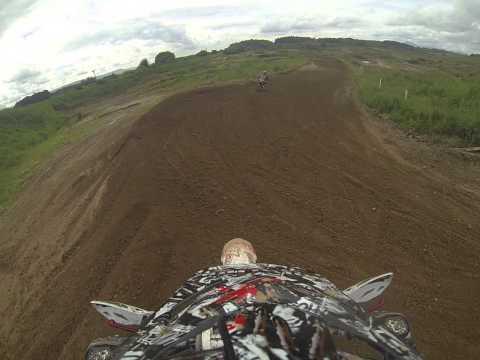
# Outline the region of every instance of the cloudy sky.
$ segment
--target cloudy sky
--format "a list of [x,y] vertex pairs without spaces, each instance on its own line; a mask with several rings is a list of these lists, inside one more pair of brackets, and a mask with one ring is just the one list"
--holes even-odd
[[179,56],[190,54],[203,49],[220,49],[235,41],[251,38],[273,39],[278,36],[297,35],[320,37],[349,37],[379,40],[394,40],[410,42],[423,46],[440,48],[467,53],[480,53],[480,0],[334,0],[174,0],[0,0],[0,106],[10,105],[21,97],[43,89],[53,89],[90,75],[93,69],[98,74],[137,65],[143,57],[152,60],[156,53],[163,50],[172,50]]

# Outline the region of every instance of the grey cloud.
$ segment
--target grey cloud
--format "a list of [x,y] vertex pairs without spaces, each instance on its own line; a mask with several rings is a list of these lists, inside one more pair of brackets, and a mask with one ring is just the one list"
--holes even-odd
[[300,32],[305,31],[309,31],[313,30],[318,29],[319,26],[313,22],[309,21],[302,20],[298,20],[294,22],[284,22],[278,21],[265,24],[261,29],[261,33],[266,34],[285,33],[294,31],[298,31]]
[[218,31],[222,30],[233,29],[243,29],[246,27],[251,27],[257,25],[258,25],[258,23],[254,21],[241,21],[237,22],[234,22],[226,23],[215,25],[210,26],[210,29]]
[[167,26],[155,21],[143,19],[136,19],[123,22],[110,28],[80,37],[66,45],[64,50],[68,51],[93,45],[117,45],[132,40],[159,40],[170,44],[174,44],[184,49],[194,48],[195,44],[187,35],[185,31],[182,27],[174,26]]
[[[0,105],[10,106],[20,99],[28,95],[47,89],[51,89],[52,85],[56,85],[52,77],[52,72],[46,71],[44,72],[26,68],[17,72],[12,78],[5,82],[8,86],[8,95],[4,95],[0,100]],[[71,79],[72,75],[75,70],[74,66],[69,64],[57,67],[55,70],[55,74],[61,79]]]
[[27,39],[33,35],[41,28],[38,27],[36,27],[32,29],[26,31],[21,35],[23,39]]
[[4,95],[2,99],[0,99],[0,105],[8,106],[19,100],[21,98],[25,96],[45,89],[46,85],[51,81],[44,72],[39,71],[32,69],[26,68],[19,71],[11,78],[5,82],[8,86],[8,95]]
[[12,23],[23,15],[27,14],[34,3],[39,0],[0,0],[0,37],[5,32]]
[[14,84],[10,87],[8,96],[4,96],[0,101],[0,104],[7,105],[7,106],[11,105],[22,98],[28,95],[44,90],[46,88],[40,84],[26,83],[20,84]]
[[28,83],[32,83],[39,84],[44,83],[44,79],[42,78],[42,74],[41,72],[30,69],[22,69],[10,79],[7,83],[11,83],[20,84],[22,85]]
[[456,3],[456,8],[459,13],[463,14],[463,16],[468,17],[469,17],[475,20],[476,24],[479,25],[480,23],[480,5],[477,0],[457,0]]
[[408,43],[427,48],[431,48],[444,49],[442,42],[437,37],[434,32],[430,31],[424,31],[419,34],[418,29],[402,29],[398,30],[394,29],[389,30],[376,32],[371,35],[372,39],[381,41],[386,40],[398,41],[404,43]]
[[480,53],[480,40],[476,35],[469,32],[463,33],[440,33],[436,31],[412,26],[413,27],[395,28],[372,34],[372,38],[378,40],[394,40],[406,43],[410,42],[422,47],[452,51],[463,53]]
[[352,28],[359,28],[364,26],[367,25],[365,21],[361,19],[352,17],[339,17],[324,23],[322,27],[329,28],[347,29]]
[[11,96],[12,95],[8,96],[3,95],[0,99],[0,109],[13,105],[15,101],[19,100],[19,96],[15,95]]
[[472,27],[472,22],[468,21],[462,17],[463,18],[456,17],[451,14],[440,11],[431,12],[423,11],[418,11],[397,18],[388,23],[388,25],[399,26],[420,26],[438,31],[455,32],[462,32],[470,30]]
[[361,19],[349,17],[338,17],[331,20],[324,21],[311,18],[300,18],[292,20],[279,20],[267,23],[260,29],[261,33],[266,34],[282,34],[292,32],[303,32],[338,29],[348,29],[361,27],[366,24]]
[[465,53],[480,53],[480,32],[477,28],[477,30],[471,30],[463,33],[459,33],[445,34],[444,39],[445,46],[443,48],[455,49],[457,51]]
[[480,52],[480,46],[479,42],[480,36],[480,5],[477,0],[456,0],[452,9],[446,10],[419,9],[400,16],[386,24],[405,31],[416,34],[415,38],[420,38],[419,44],[425,46],[438,47],[444,49],[448,48],[455,51],[468,52]]
[[198,6],[196,7],[189,7],[173,9],[164,11],[159,14],[159,17],[188,18],[210,17],[214,16],[216,17],[221,16],[236,15],[240,12],[245,13],[245,8],[241,8],[234,6]]

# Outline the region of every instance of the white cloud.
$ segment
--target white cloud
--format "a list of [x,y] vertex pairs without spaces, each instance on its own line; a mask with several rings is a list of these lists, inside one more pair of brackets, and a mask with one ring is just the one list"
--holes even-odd
[[64,51],[70,51],[89,46],[118,45],[134,40],[147,41],[160,41],[165,43],[172,47],[190,50],[196,48],[193,42],[187,35],[183,26],[165,26],[160,22],[153,19],[141,19],[135,19],[123,21],[119,23],[97,29],[92,32],[84,34],[69,42],[64,46]]
[[29,12],[32,6],[38,0],[19,0],[15,1],[7,0],[0,0],[0,37],[9,26],[12,23],[19,17]]
[[326,31],[333,29],[337,30],[354,29],[360,28],[367,25],[361,18],[347,17],[322,18],[309,16],[310,17],[276,19],[272,21],[268,21],[262,26],[260,30],[262,34],[276,34],[274,35],[289,33],[298,33]]
[[319,37],[354,37],[372,39],[407,40],[421,45],[442,47],[465,52],[480,51],[479,39],[480,7],[477,0],[447,0],[403,0],[398,2],[371,0],[340,0],[334,1],[302,0],[179,0],[173,2],[153,0],[0,0],[0,48],[3,54],[0,69],[0,104],[10,103],[34,91],[53,89],[86,76],[95,68],[97,74],[121,67],[135,66],[144,56],[152,60],[157,51],[172,50],[178,55],[185,55],[203,49],[222,48],[232,42],[250,38],[273,38],[284,35],[299,35]]

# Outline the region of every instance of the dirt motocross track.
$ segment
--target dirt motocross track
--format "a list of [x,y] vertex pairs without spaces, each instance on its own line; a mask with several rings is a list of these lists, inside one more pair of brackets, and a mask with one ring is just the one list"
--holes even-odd
[[59,157],[36,180],[19,201],[11,223],[3,226],[0,263],[1,299],[0,347],[3,359],[81,359],[89,340],[111,333],[87,302],[93,299],[111,299],[154,309],[195,270],[218,263],[223,242],[235,236],[252,240],[262,262],[300,265],[326,276],[342,287],[386,271],[395,271],[395,279],[386,296],[387,309],[404,312],[411,319],[420,350],[429,359],[475,359],[480,353],[480,242],[479,187],[460,183],[454,172],[437,163],[435,169],[410,155],[403,140],[398,140],[375,121],[368,119],[353,99],[348,72],[338,61],[324,59],[319,66],[277,77],[266,91],[258,92],[253,84],[204,89],[170,97],[131,126],[107,131],[69,151],[69,157]]

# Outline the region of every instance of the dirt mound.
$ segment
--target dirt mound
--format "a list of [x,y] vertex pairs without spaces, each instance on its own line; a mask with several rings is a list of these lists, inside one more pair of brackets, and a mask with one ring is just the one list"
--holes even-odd
[[[261,261],[302,266],[323,274],[341,286],[347,286],[363,278],[392,270],[396,277],[386,299],[389,309],[405,312],[412,320],[420,349],[431,359],[473,358],[480,352],[478,323],[480,314],[479,247],[479,194],[459,187],[452,178],[404,158],[397,143],[384,143],[382,130],[365,117],[352,98],[346,71],[338,62],[326,60],[317,66],[328,71],[304,71],[275,78],[267,92],[257,92],[254,84],[199,90],[169,98],[115,138],[102,142],[103,150],[84,156],[88,163],[76,163],[77,171],[49,190],[43,209],[27,210],[30,199],[20,207],[25,214],[14,226],[4,227],[8,237],[2,246],[11,255],[0,258],[0,276],[7,296],[2,295],[0,305],[6,319],[0,327],[0,345],[12,358],[33,359],[47,358],[78,359],[91,338],[104,335],[109,332],[87,302],[92,299],[111,299],[154,309],[186,278],[198,269],[218,262],[223,242],[234,237],[242,237],[254,242]],[[45,227],[55,231],[47,245],[36,240],[35,234]],[[40,223],[31,217],[47,212]],[[50,177],[60,176],[55,169],[50,169]],[[23,222],[29,222],[28,230],[22,230]]]

